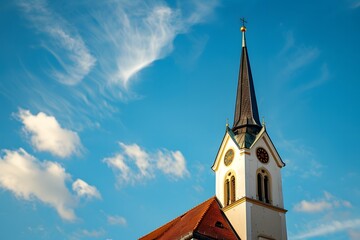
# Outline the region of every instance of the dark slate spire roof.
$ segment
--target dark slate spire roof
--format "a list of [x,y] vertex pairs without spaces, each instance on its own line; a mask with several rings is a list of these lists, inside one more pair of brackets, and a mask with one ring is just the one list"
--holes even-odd
[[241,57],[237,91],[236,103],[235,107],[234,124],[232,130],[238,137],[240,147],[244,147],[249,148],[255,139],[262,127],[260,122],[254,87],[249,59],[246,44],[245,34],[246,28],[243,26],[241,29],[243,35],[242,46],[242,52]]

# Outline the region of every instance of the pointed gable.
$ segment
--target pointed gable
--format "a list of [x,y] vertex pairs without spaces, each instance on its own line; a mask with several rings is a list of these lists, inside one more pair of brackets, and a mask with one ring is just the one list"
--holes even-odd
[[220,163],[222,157],[227,146],[227,145],[231,145],[235,147],[234,148],[240,149],[241,148],[235,138],[235,136],[231,129],[227,126],[226,125],[226,129],[225,134],[221,143],[219,149],[217,153],[213,164],[211,168],[212,168],[214,172],[218,167]]
[[281,168],[285,166],[286,165],[283,161],[276,148],[266,130],[265,126],[264,126],[259,133],[253,143],[250,148],[251,148],[261,139],[263,140],[270,152],[272,156],[276,162],[277,166]]
[[222,211],[216,197],[213,197],[195,207],[184,214],[178,217],[152,232],[139,239],[142,240],[166,240],[189,239],[193,238],[200,239],[217,239],[236,240],[240,239],[237,235],[225,216]]

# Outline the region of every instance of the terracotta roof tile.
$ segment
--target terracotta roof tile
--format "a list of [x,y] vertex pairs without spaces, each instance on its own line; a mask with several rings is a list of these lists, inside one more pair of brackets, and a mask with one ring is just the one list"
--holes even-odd
[[199,239],[217,239],[236,240],[241,239],[236,234],[232,227],[223,213],[215,196],[206,201],[195,207],[184,214],[176,218],[159,228],[139,239],[142,240],[168,240],[185,239],[196,236]]

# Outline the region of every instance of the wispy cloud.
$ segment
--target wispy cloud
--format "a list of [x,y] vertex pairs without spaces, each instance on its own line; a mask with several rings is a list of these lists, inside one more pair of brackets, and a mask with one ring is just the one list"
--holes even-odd
[[320,52],[317,47],[310,47],[302,45],[296,44],[296,40],[292,31],[287,31],[284,35],[285,42],[282,48],[278,53],[278,57],[285,60],[284,64],[282,65],[281,74],[283,78],[287,78],[291,77],[295,74],[301,69],[310,64],[318,57]]
[[280,64],[280,68],[278,72],[278,78],[282,81],[286,81],[292,84],[292,86],[296,86],[295,91],[299,92],[303,92],[320,86],[327,82],[330,78],[330,72],[327,66],[326,62],[321,62],[321,52],[319,47],[315,46],[309,46],[302,43],[297,43],[293,31],[287,31],[284,35],[284,43],[278,54],[278,61]]
[[31,114],[31,112],[27,110],[20,109],[20,110],[17,116],[24,125],[23,129],[26,134],[30,136],[31,143],[34,148],[39,151],[46,151],[51,153],[56,156],[63,157],[61,158],[67,157],[75,153],[79,153],[82,146],[79,137],[77,133],[67,129],[62,128],[54,116],[49,116],[42,112],[40,112],[36,115]]
[[[88,119],[99,119],[117,112],[119,105],[114,103],[120,100],[125,101],[140,97],[129,88],[133,82],[139,79],[138,73],[158,60],[167,57],[174,49],[174,41],[178,35],[191,32],[192,27],[207,21],[212,15],[214,10],[218,4],[218,0],[180,2],[175,5],[171,5],[162,0],[146,1],[105,1],[89,4],[83,2],[75,4],[85,9],[75,17],[62,8],[57,8],[55,3],[46,0],[32,1],[17,0],[18,5],[30,26],[38,32],[37,36],[41,38],[41,44],[51,55],[38,54],[41,66],[45,71],[37,71],[29,70],[28,59],[21,59],[23,71],[15,75],[16,82],[10,80],[0,85],[0,91],[4,92],[12,101],[17,101],[19,106],[46,112],[63,119],[67,118],[67,124],[91,126],[97,126],[95,122]],[[202,52],[204,46],[194,41],[189,43],[199,50],[193,55],[188,53],[190,61]],[[13,95],[22,95],[20,99],[12,99]],[[59,82],[52,82],[51,78],[56,78]],[[74,5],[69,4],[67,9],[71,9]],[[36,47],[33,51],[39,51]]]
[[287,62],[287,63],[284,68],[282,73],[286,76],[290,76],[292,75],[304,67],[312,62],[318,57],[320,52],[318,48],[312,47],[301,47],[294,52],[288,57]]
[[127,224],[127,222],[125,218],[121,216],[114,215],[110,215],[108,216],[107,217],[107,222],[111,225],[118,225],[123,226]]
[[324,63],[321,67],[320,73],[318,77],[317,77],[311,81],[308,82],[299,88],[298,91],[304,91],[312,89],[321,85],[328,81],[330,79],[330,75],[329,70],[327,66],[328,65]]
[[103,162],[113,169],[117,178],[117,185],[122,186],[127,183],[131,184],[135,184],[139,182],[144,182],[144,180],[154,178],[157,170],[169,176],[170,178],[175,179],[183,178],[189,176],[189,173],[186,167],[186,160],[180,151],[170,151],[166,149],[159,150],[155,153],[151,153],[146,151],[137,144],[130,144],[128,145],[121,142],[119,144],[122,149],[122,153],[117,153],[112,157],[103,159]]
[[[79,199],[75,197],[73,193],[69,191],[66,185],[67,182],[71,182],[71,175],[58,163],[50,161],[41,161],[30,155],[25,150],[21,148],[15,151],[7,150],[2,150],[3,156],[0,156],[0,187],[13,193],[17,198],[29,201],[38,200],[56,209],[61,218],[68,221],[73,221],[77,218],[74,211]],[[80,197],[94,197],[99,198],[100,194],[95,187],[92,186],[79,179],[73,183],[75,193]]]
[[[313,150],[304,144],[299,140],[290,140],[284,139],[279,143],[280,147],[288,152],[287,158],[285,160],[287,167],[284,169],[285,173],[285,177],[294,175],[302,177],[302,178],[321,177],[324,166],[314,157]],[[308,166],[305,169],[304,166]]]
[[72,85],[79,83],[91,70],[95,64],[96,60],[92,55],[81,37],[74,28],[63,18],[49,8],[46,0],[30,1],[19,0],[18,4],[24,13],[26,18],[32,23],[32,26],[40,32],[44,33],[48,38],[43,38],[42,46],[56,59],[57,63],[50,66],[52,76],[62,83]]
[[[96,29],[105,32],[102,34],[96,33],[97,36],[102,36],[98,40],[111,45],[112,47],[107,49],[99,48],[99,61],[105,64],[103,66],[104,73],[113,83],[117,83],[127,88],[130,82],[135,79],[134,76],[157,60],[166,57],[173,49],[173,42],[177,35],[188,32],[193,25],[203,22],[211,14],[218,2],[214,0],[210,1],[190,1],[191,6],[181,6],[177,8],[172,8],[162,1],[154,1],[146,3],[142,1],[133,1],[130,3],[120,3],[111,6],[112,10],[115,14],[103,15],[94,12],[94,17],[97,21],[100,27]],[[114,56],[114,52],[117,60],[113,62],[105,61],[110,55]]]
[[351,3],[351,8],[356,9],[360,7],[360,1],[356,0],[357,1],[353,1],[352,5]]
[[295,43],[294,35],[292,31],[289,31],[284,33],[285,42],[282,49],[280,51],[278,55],[281,57],[283,57],[288,51],[294,47]]
[[321,212],[331,209],[342,207],[350,208],[352,206],[350,202],[345,200],[339,199],[328,192],[324,191],[324,196],[320,199],[307,201],[309,200],[303,200],[299,203],[294,206],[294,210],[298,212],[312,213]]
[[314,226],[306,231],[297,235],[293,236],[291,239],[297,240],[298,239],[308,239],[322,236],[326,236],[334,233],[360,227],[360,219],[350,219],[352,220],[338,221],[333,221],[329,223],[323,224],[317,225],[319,226]]
[[106,231],[104,229],[100,228],[99,230],[89,230],[85,229],[80,232],[82,233],[78,235],[82,236],[81,235],[86,237],[97,238],[104,236],[106,233]]

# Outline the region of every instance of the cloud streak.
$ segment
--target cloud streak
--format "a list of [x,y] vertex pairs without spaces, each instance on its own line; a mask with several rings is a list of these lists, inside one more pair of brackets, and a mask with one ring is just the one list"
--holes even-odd
[[127,224],[127,222],[125,218],[121,216],[114,215],[110,215],[108,216],[107,217],[107,222],[111,225],[118,225],[123,226]]
[[294,210],[300,212],[306,212],[311,213],[324,211],[324,210],[332,208],[332,204],[323,200],[321,201],[310,201],[302,200],[301,202],[295,205]]
[[[217,5],[217,1],[213,0],[211,1],[197,1],[191,2],[191,6],[186,6],[175,8],[170,7],[161,1],[155,1],[145,3],[142,1],[133,1],[130,3],[120,3],[111,6],[112,9],[116,9],[116,14],[110,14],[106,16],[95,13],[92,15],[97,21],[100,27],[95,30],[97,36],[101,36],[99,40],[112,46],[108,49],[99,49],[99,62],[104,63],[103,67],[104,73],[112,83],[116,83],[127,89],[129,84],[140,71],[149,66],[155,61],[165,57],[173,50],[173,42],[177,35],[187,33],[190,28],[196,24],[203,22],[212,12]],[[115,63],[107,62],[104,60],[110,55],[114,55],[114,52],[116,57]],[[99,29],[105,33],[102,34],[97,32]],[[186,9],[192,9],[192,11],[186,11]],[[105,51],[111,49],[111,53]]]
[[96,60],[94,56],[90,52],[80,35],[77,32],[68,22],[56,13],[51,10],[45,0],[33,1],[25,1],[19,0],[18,4],[28,20],[32,23],[32,25],[36,30],[45,34],[49,39],[43,39],[43,46],[56,60],[56,64],[52,64],[50,72],[51,72],[53,77],[57,79],[60,83],[71,85],[77,84],[82,81],[85,76],[89,73],[95,64]]
[[351,203],[348,201],[340,199],[337,198],[328,192],[324,191],[324,196],[322,199],[318,200],[310,200],[312,201],[303,200],[294,206],[294,210],[298,212],[312,213],[321,212],[331,209],[341,207],[345,207],[349,208],[352,207]]
[[[16,100],[18,105],[52,114],[56,116],[79,129],[85,126],[96,127],[93,119],[95,116],[97,121],[118,111],[119,104],[114,104],[120,100],[125,102],[138,97],[131,89],[132,84],[139,79],[139,73],[144,69],[150,66],[157,60],[167,57],[174,50],[174,42],[178,35],[189,33],[193,27],[208,20],[218,4],[218,0],[181,2],[176,5],[171,6],[164,1],[158,0],[144,2],[139,0],[129,1],[105,1],[89,4],[84,2],[75,4],[82,7],[83,11],[74,17],[65,10],[70,9],[75,5],[69,4],[66,9],[57,7],[57,3],[44,0],[34,1],[17,0],[17,4],[22,14],[28,21],[31,28],[35,30],[42,46],[49,54],[44,54],[43,49],[33,49],[40,58],[35,60],[23,59],[22,72],[16,72],[16,81],[7,81],[1,86],[10,99],[15,94],[24,96]],[[29,65],[42,61],[39,67],[42,71],[34,72]],[[195,56],[189,56],[190,60]],[[56,78],[57,82],[51,81]],[[72,121],[76,117],[77,121]]]
[[313,228],[312,228],[305,232],[294,236],[294,237],[291,238],[295,240],[300,239],[306,239],[323,236],[327,236],[327,235],[351,229],[360,227],[360,219],[350,219],[352,220],[339,221],[335,221],[325,224],[321,224]]

